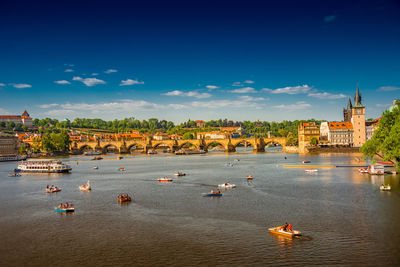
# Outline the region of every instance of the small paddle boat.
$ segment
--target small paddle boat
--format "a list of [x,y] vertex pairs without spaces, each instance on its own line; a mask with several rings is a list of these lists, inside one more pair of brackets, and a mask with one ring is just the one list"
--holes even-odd
[[296,230],[290,231],[285,231],[283,230],[283,226],[277,226],[279,227],[270,228],[268,229],[271,234],[284,235],[282,236],[291,237],[300,236],[303,234],[299,231],[294,231]]
[[186,174],[182,172],[178,172],[173,175],[175,176],[185,176]]
[[239,162],[240,160],[241,159],[235,158],[234,161]]
[[119,160],[123,159],[123,156],[118,156],[117,159]]
[[119,194],[117,198],[118,202],[122,203],[125,202],[129,202],[131,201],[131,197],[127,194]]
[[318,169],[306,169],[305,172],[310,173],[314,173],[318,172]]
[[46,189],[46,193],[56,193],[61,191],[61,188],[59,188],[56,186],[47,186]]
[[389,184],[387,185],[383,185],[383,183],[380,187],[380,190],[383,191],[390,191],[391,190],[391,186]]
[[118,168],[117,171],[123,171],[121,172],[126,171],[126,169],[121,167],[122,168]]
[[361,168],[357,170],[361,173],[368,173],[368,169],[366,168]]
[[226,183],[220,184],[218,186],[219,188],[224,189],[231,189],[236,187],[236,186],[235,184],[231,184],[228,182],[224,182]]
[[97,170],[98,168],[98,166],[94,166],[93,169]]
[[55,207],[55,210],[58,212],[66,213],[70,212],[74,212],[75,210],[72,204],[65,203],[67,204],[63,205],[65,204],[61,204],[57,207]]
[[22,175],[16,172],[12,172],[14,173],[9,173],[8,176],[11,177],[19,177]]
[[303,163],[310,163],[312,161],[306,160],[304,160]]
[[253,175],[248,175],[247,174],[246,179],[250,180],[253,179]]
[[82,191],[90,191],[91,189],[91,185],[89,179],[86,185],[83,185],[79,186],[79,190]]
[[231,163],[226,163],[226,166],[231,167],[234,165]]
[[171,182],[174,180],[171,178],[166,177],[162,177],[156,180],[159,182]]

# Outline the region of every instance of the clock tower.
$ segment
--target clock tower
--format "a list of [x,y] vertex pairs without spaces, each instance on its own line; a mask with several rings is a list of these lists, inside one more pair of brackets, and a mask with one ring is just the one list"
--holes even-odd
[[353,125],[353,145],[356,147],[361,147],[366,141],[366,136],[365,115],[365,107],[362,105],[361,100],[361,94],[359,93],[359,89],[357,85],[357,90],[354,99],[354,104],[352,108],[352,112],[351,121]]

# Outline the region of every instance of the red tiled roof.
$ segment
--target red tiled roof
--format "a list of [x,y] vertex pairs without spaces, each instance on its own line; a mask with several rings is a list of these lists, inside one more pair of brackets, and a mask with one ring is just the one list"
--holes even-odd
[[335,129],[353,129],[353,126],[351,122],[329,122],[329,128],[334,130]]

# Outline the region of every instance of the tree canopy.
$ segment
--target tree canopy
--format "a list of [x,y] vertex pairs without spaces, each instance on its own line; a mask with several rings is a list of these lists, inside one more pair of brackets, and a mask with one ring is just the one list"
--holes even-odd
[[400,151],[400,103],[398,103],[396,108],[392,109],[392,111],[385,111],[382,117],[379,121],[379,127],[374,133],[371,139],[366,142],[360,149],[363,154],[369,157],[378,156],[386,160],[392,161],[396,166],[399,171]]

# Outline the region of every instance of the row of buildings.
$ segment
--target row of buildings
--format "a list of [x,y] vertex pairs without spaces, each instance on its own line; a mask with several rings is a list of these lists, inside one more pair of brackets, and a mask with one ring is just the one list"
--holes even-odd
[[372,138],[374,132],[379,126],[379,122],[380,118],[374,120],[366,121],[365,116],[365,107],[362,103],[362,98],[358,86],[354,98],[354,105],[349,97],[347,107],[343,109],[343,121],[339,122],[330,122],[326,121],[321,123],[321,125],[317,125],[316,123],[303,123],[298,127],[299,141],[299,147],[303,147],[310,146],[310,142],[312,138],[316,138],[318,141],[320,146],[332,146],[355,147],[360,147],[368,140]]

